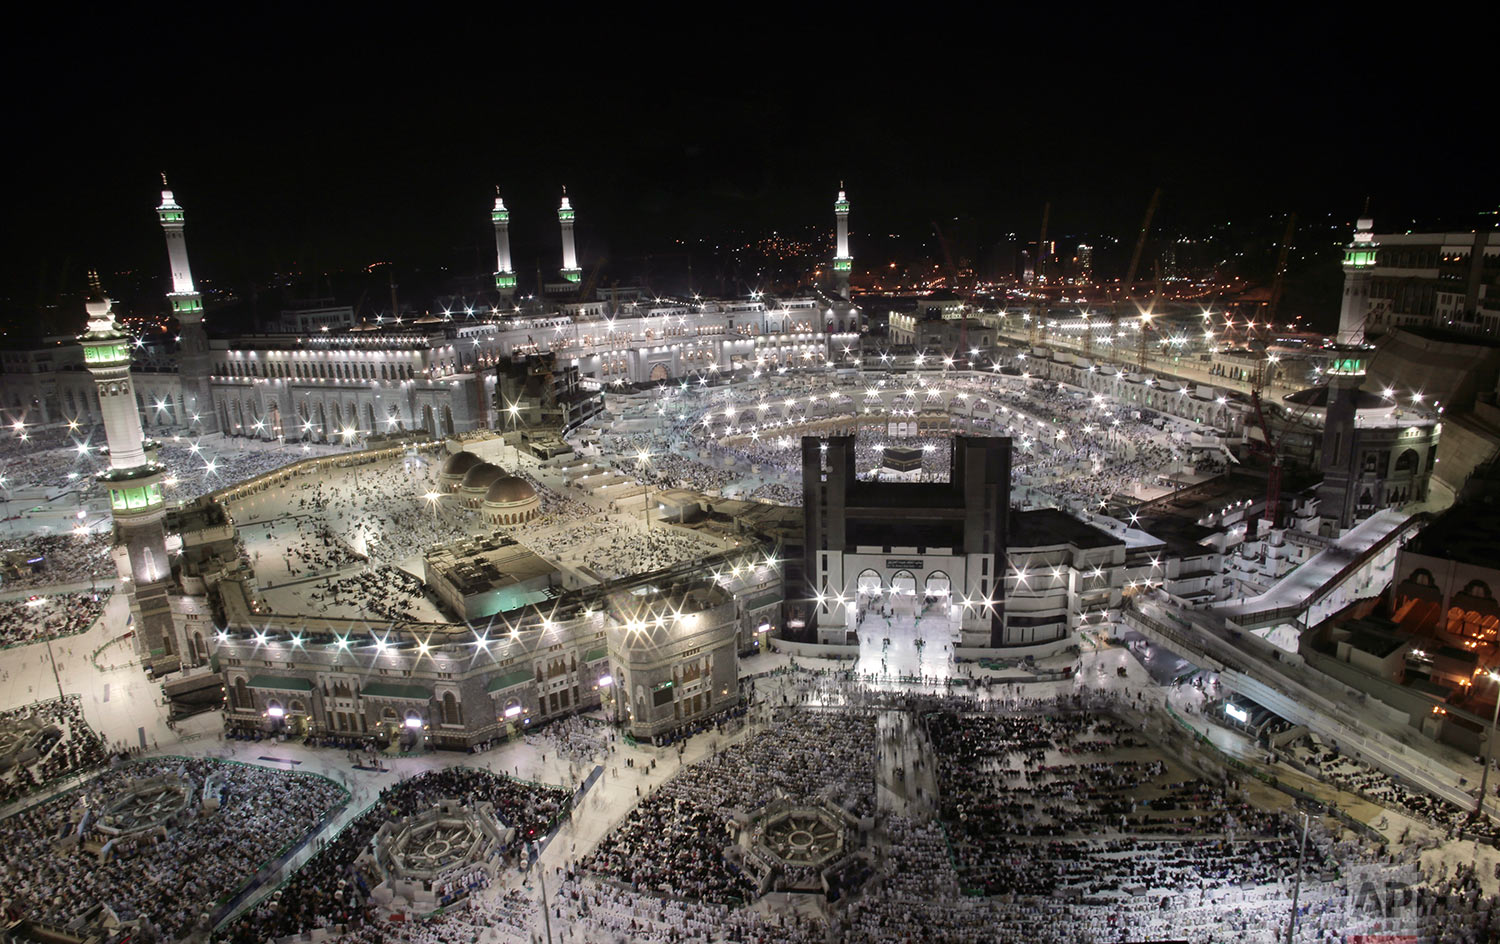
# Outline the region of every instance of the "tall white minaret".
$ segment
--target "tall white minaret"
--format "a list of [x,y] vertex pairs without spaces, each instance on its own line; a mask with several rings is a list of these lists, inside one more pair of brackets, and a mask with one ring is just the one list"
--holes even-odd
[[202,300],[193,283],[185,242],[185,211],[175,200],[163,173],[162,201],[157,211],[166,236],[173,286],[167,297],[180,327],[179,372],[182,383],[184,407],[188,415],[176,418],[177,424],[191,426],[205,432],[217,430],[217,415],[213,406],[210,379],[210,354],[203,322]]
[[581,280],[581,270],[578,266],[574,238],[574,211],[571,206],[564,187],[558,215],[561,227],[563,255],[563,266],[560,273],[566,280],[576,283]]
[[98,476],[108,495],[118,540],[126,549],[125,572],[121,573],[138,626],[136,634],[138,650],[147,664],[168,669],[180,660],[196,661],[192,654],[184,652],[178,640],[167,593],[171,572],[163,525],[165,510],[163,491],[164,469],[155,459],[155,444],[144,438],[131,376],[131,340],[114,319],[111,302],[103,293],[96,276],[91,272],[86,331],[78,339],[84,351],[84,362],[95,381],[109,449],[109,468]]
[[1353,238],[1347,246],[1342,266],[1345,278],[1336,343],[1347,345],[1360,345],[1365,343],[1365,324],[1368,313],[1371,270],[1375,266],[1378,244],[1373,237],[1373,219],[1366,217],[1358,219]]
[[839,295],[846,300],[850,298],[849,281],[852,266],[852,257],[849,252],[848,237],[848,222],[849,204],[841,181],[835,208],[837,229],[836,254],[834,261],[834,269]]
[[497,255],[497,269],[495,273],[495,284],[503,299],[508,300],[513,296],[517,282],[512,265],[508,231],[509,214],[497,187],[492,216],[495,231]]

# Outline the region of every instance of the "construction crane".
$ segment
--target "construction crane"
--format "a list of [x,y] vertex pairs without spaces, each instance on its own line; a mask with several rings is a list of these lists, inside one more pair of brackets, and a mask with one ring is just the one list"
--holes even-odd
[[1037,248],[1037,254],[1034,262],[1033,285],[1033,335],[1039,327],[1041,332],[1041,341],[1045,345],[1047,332],[1044,321],[1046,310],[1043,295],[1041,289],[1043,281],[1042,259],[1044,255],[1048,227],[1050,219],[1050,202],[1045,202]]
[[581,284],[578,295],[579,301],[588,301],[596,286],[603,266],[606,260],[601,258],[595,261],[586,277]]
[[[944,232],[936,221],[931,221],[931,225],[939,242],[951,287],[957,293],[959,284],[959,271],[955,263],[949,242]],[[967,332],[968,319],[967,304],[961,308],[960,351],[966,358],[968,349]]]
[[[1155,188],[1147,206],[1122,289],[1125,301],[1129,300],[1149,232],[1151,223],[1162,195],[1162,188]],[[1111,345],[1118,339],[1119,329],[1119,298],[1111,308]]]
[[1154,262],[1154,284],[1152,298],[1145,310],[1140,313],[1137,344],[1137,370],[1144,372],[1146,366],[1147,346],[1146,335],[1152,319],[1155,305],[1161,294],[1161,276],[1160,259],[1156,258]]
[[[1288,265],[1289,252],[1294,234],[1297,218],[1296,213],[1291,213],[1288,218],[1287,226],[1280,245],[1273,280],[1265,313],[1265,320],[1268,326],[1273,326],[1283,294],[1285,276]],[[1258,391],[1267,381],[1269,354],[1256,360],[1253,387]]]
[[1276,526],[1278,519],[1283,463],[1283,451],[1286,435],[1294,427],[1299,425],[1312,404],[1305,404],[1296,415],[1289,418],[1280,436],[1274,436],[1264,412],[1260,386],[1256,384],[1252,389],[1251,400],[1256,420],[1264,435],[1264,442],[1248,439],[1254,449],[1265,455],[1268,461],[1268,475],[1266,505],[1262,518],[1272,527]]

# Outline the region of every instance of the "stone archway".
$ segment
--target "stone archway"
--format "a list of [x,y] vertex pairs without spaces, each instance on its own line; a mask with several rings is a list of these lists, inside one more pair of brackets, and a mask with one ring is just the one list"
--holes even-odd
[[915,596],[917,584],[916,579],[912,572],[908,570],[900,570],[892,575],[890,585],[893,596],[902,596],[910,598]]

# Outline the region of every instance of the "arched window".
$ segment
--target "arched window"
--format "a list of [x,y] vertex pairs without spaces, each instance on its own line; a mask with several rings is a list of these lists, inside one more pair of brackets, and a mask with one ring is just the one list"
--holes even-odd
[[1466,585],[1463,591],[1465,595],[1482,599],[1493,600],[1493,594],[1490,588],[1486,582],[1479,580],[1473,580]]

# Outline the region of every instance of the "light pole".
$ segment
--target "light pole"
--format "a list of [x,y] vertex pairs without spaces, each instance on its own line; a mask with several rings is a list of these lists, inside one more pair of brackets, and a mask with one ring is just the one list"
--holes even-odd
[[[1497,723],[1500,719],[1500,687],[1497,687],[1496,698],[1496,704],[1492,718],[1491,732],[1487,742],[1486,756],[1480,784],[1478,801],[1476,807],[1476,815],[1482,817],[1489,772],[1493,762]],[[1500,672],[1492,671],[1487,673],[1488,678],[1500,685]]]
[[428,491],[424,496],[432,511],[433,521],[435,525],[437,521],[437,501],[440,496],[436,491]]
[[550,928],[550,915],[545,884],[545,869],[540,860],[542,850],[540,841],[536,841],[535,845],[537,854],[537,864],[542,903],[542,910],[544,918],[544,925],[548,944],[552,944],[552,938]]
[[[646,499],[644,509],[645,524],[648,532],[651,528],[650,518],[651,490],[651,481],[644,470],[642,475],[646,490]],[[648,451],[642,450],[637,455],[638,468],[649,470],[650,464],[650,455]]]
[[1297,869],[1289,923],[1286,940],[1288,944],[1293,944],[1295,931],[1297,922],[1301,883],[1309,822],[1309,817],[1306,811],[1303,811],[1303,828],[1299,850]]

